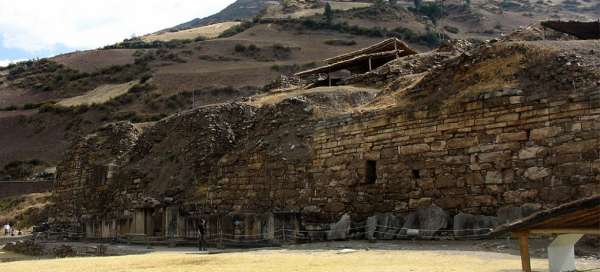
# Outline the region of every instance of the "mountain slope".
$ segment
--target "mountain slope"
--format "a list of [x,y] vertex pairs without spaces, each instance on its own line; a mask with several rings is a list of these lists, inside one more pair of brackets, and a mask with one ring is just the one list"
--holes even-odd
[[274,4],[278,1],[258,0],[238,0],[218,13],[204,18],[197,18],[165,30],[169,32],[183,30],[222,22],[249,19],[259,14],[268,4]]

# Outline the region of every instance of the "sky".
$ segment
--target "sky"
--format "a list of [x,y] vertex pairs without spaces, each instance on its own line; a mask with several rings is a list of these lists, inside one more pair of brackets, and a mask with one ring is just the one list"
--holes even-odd
[[235,0],[17,0],[0,0],[0,67],[12,62],[29,59],[48,57],[63,53],[81,50],[92,49],[115,43],[134,36],[150,33],[186,22],[195,18],[201,18],[217,13]]

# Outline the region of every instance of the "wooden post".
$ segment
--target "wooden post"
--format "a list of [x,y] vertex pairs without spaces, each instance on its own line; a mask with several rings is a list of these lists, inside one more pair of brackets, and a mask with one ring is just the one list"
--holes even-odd
[[369,57],[369,71],[372,71],[372,59],[373,58]]
[[528,242],[528,237],[529,233],[527,232],[518,232],[520,233],[515,233],[518,237],[520,252],[522,264],[522,268],[524,272],[531,272],[531,267],[529,251]]
[[329,71],[328,73],[328,77],[329,87],[333,86],[332,85],[331,73]]

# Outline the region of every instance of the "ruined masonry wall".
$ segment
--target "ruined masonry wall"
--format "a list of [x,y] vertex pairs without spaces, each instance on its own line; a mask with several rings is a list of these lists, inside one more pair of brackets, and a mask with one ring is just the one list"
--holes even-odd
[[[423,111],[404,113],[383,112],[370,115],[356,115],[321,123],[316,130],[314,140],[315,156],[312,167],[315,190],[325,194],[309,199],[308,205],[322,207],[324,212],[338,214],[349,211],[364,217],[377,212],[407,212],[421,205],[433,202],[448,211],[495,215],[499,207],[532,203],[540,208],[552,206],[586,196],[600,193],[600,113],[599,90],[579,93],[525,96],[495,93],[488,99],[466,101],[448,108],[447,112],[439,114]],[[365,160],[377,161],[377,180],[375,184],[366,184]],[[334,184],[335,190],[327,189]]]

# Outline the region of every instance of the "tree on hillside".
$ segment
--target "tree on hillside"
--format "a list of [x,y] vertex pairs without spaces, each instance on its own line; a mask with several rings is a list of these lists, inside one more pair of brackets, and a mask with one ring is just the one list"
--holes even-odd
[[324,14],[327,24],[331,24],[333,20],[333,11],[331,6],[330,3],[326,3],[324,10]]
[[396,6],[397,4],[397,0],[389,0],[389,4],[392,6]]
[[414,0],[414,4],[415,8],[417,11],[421,9],[422,4],[422,0]]
[[464,0],[464,3],[467,8],[469,8],[471,4],[471,0]]

